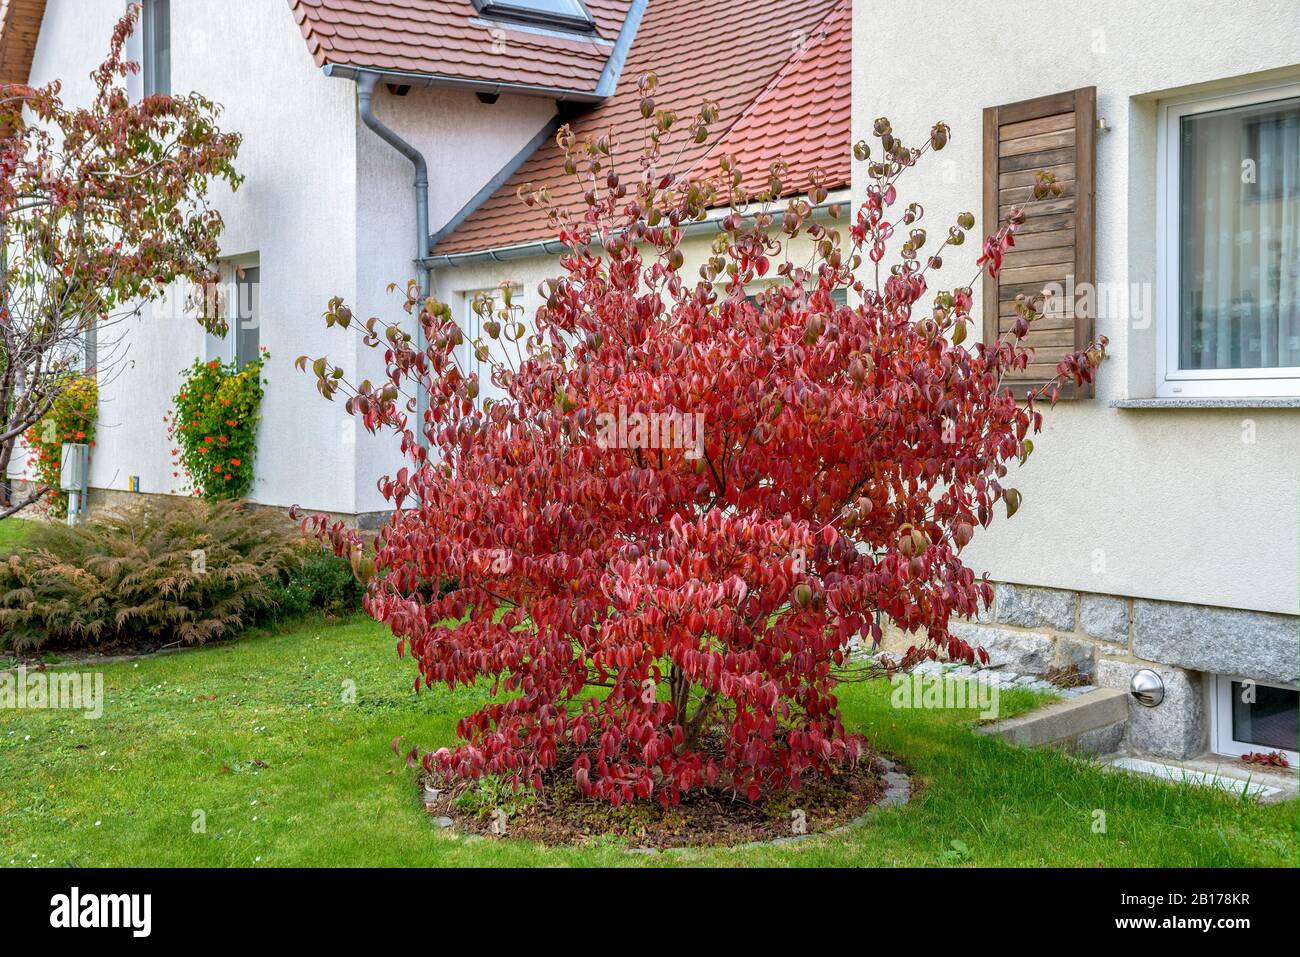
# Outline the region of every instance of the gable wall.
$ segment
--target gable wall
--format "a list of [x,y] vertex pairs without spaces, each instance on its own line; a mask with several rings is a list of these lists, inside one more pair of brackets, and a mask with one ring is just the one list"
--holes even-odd
[[[1156,107],[1161,97],[1202,86],[1221,87],[1236,78],[1300,79],[1300,23],[1293,0],[1259,0],[1226,6],[1205,0],[1170,0],[1140,5],[1108,0],[1083,6],[1063,0],[1008,3],[1000,14],[956,0],[938,0],[924,19],[882,0],[856,1],[853,94],[854,138],[870,139],[873,119],[885,114],[904,143],[920,144],[936,120],[950,123],[953,136],[943,153],[928,156],[899,181],[899,202],[922,201],[930,236],[941,235],[963,209],[981,215],[983,109],[1095,84],[1099,114],[1111,129],[1096,136],[1096,274],[1099,285],[1134,284],[1152,294],[1155,275]],[[999,520],[977,535],[967,554],[973,568],[1003,581],[1088,592],[1293,614],[1300,608],[1300,409],[1249,408],[1138,410],[1111,408],[1111,401],[1155,395],[1155,318],[1130,311],[1098,317],[1097,332],[1109,336],[1112,355],[1101,368],[1095,399],[1045,409],[1045,428],[1026,467],[1011,467],[1008,482],[1023,491],[1024,503],[1012,521]],[[979,242],[946,252],[936,286],[965,284],[973,274]],[[894,83],[887,65],[906,63],[908,83]],[[855,201],[864,197],[865,171],[855,166]],[[982,315],[977,284],[975,316]]]

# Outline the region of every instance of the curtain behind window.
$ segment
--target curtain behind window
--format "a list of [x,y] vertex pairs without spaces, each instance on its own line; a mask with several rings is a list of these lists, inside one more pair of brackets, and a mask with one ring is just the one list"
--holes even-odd
[[1180,186],[1180,308],[1179,341],[1180,368],[1190,370],[1274,368],[1300,366],[1300,98],[1183,117],[1181,121]]

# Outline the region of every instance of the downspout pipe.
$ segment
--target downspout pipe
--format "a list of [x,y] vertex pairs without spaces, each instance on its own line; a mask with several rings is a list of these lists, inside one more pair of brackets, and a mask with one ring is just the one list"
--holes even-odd
[[360,117],[365,125],[412,163],[415,173],[414,183],[416,218],[416,250],[415,261],[420,264],[419,282],[422,294],[428,295],[430,291],[428,269],[425,265],[430,250],[429,215],[429,179],[427,163],[422,153],[380,120],[374,113],[373,102],[375,90],[380,78],[377,73],[363,72],[356,76]]
[[[429,216],[429,179],[427,163],[422,153],[387,126],[375,114],[373,108],[374,95],[380,76],[372,72],[363,72],[354,76],[358,93],[359,114],[364,124],[412,163],[414,170],[416,234],[415,261],[418,267],[417,280],[422,298],[431,294],[431,273],[427,262],[430,249]],[[417,433],[420,445],[428,448],[423,426],[428,405],[428,397],[424,388],[417,388]],[[422,353],[426,346],[423,324],[417,322],[416,346]]]

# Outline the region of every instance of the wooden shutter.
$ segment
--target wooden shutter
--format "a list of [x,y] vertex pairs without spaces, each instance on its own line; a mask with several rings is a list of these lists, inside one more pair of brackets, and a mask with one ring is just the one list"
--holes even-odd
[[[1018,205],[1027,216],[996,280],[986,274],[983,281],[984,340],[989,343],[1010,329],[1015,313],[1012,304],[1017,294],[1036,295],[1047,285],[1058,284],[1065,289],[1094,283],[1095,103],[1095,86],[984,109],[984,193],[983,234],[990,235],[1003,224],[1010,209]],[[1065,300],[1034,322],[1024,344],[1036,350],[1026,371],[1004,380],[1018,395],[1053,378],[1061,355],[1085,348],[1093,336],[1092,317]],[[1035,172],[1051,171],[1063,188],[1060,196],[1034,200]],[[1070,382],[1061,387],[1061,399],[1088,398],[1094,393],[1090,384],[1078,389]]]

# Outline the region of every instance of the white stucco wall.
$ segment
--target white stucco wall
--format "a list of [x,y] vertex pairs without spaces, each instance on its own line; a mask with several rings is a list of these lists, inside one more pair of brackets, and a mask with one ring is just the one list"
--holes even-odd
[[[248,178],[236,194],[220,183],[209,194],[227,222],[222,239],[223,257],[258,253],[261,270],[261,344],[271,350],[252,498],[263,503],[350,511],[354,510],[353,451],[338,440],[343,411],[320,400],[310,379],[292,369],[293,360],[320,339],[321,314],[331,294],[351,295],[355,287],[355,97],[350,85],[328,80],[315,68],[286,4],[256,0],[172,0],[172,89],[176,94],[196,90],[224,106],[221,128],[244,134],[237,167]],[[178,372],[205,351],[204,333],[191,318],[163,315],[163,308],[148,308],[144,319],[131,320],[123,363],[114,375],[101,377],[100,420],[91,486],[125,490],[129,475],[139,475],[141,492],[177,491],[163,419],[179,384]],[[50,0],[32,69],[32,83],[63,79],[67,102],[85,102],[91,90],[84,76],[102,59],[113,23],[126,6],[109,0]]]
[[[414,88],[405,96],[394,96],[381,84],[375,95],[374,114],[424,155],[430,171],[430,233],[452,218],[555,114],[554,100],[503,95],[494,104],[484,104],[471,92],[441,88]],[[417,276],[414,262],[416,238],[412,164],[358,121],[356,162],[359,173],[355,197],[357,268],[354,313],[394,320],[405,318],[400,306],[407,282]],[[404,466],[397,444],[386,434],[375,437],[358,430],[356,465],[357,512],[380,511],[386,505],[376,486],[377,478]],[[352,363],[374,382],[382,381],[384,369],[382,351],[361,348]],[[399,286],[392,295],[386,290],[391,282]],[[334,83],[351,88],[352,83],[334,79]],[[342,333],[325,341],[341,341]]]
[[[494,291],[506,281],[518,289],[513,298],[514,304],[522,307],[524,319],[531,329],[531,318],[544,301],[538,290],[545,280],[563,275],[558,255],[548,256],[544,255],[504,262],[478,262],[463,266],[446,266],[433,271],[432,291],[436,298],[452,306],[458,321],[462,320],[467,300],[479,291]],[[711,255],[712,233],[697,233],[684,238],[681,249],[685,261],[678,273],[692,280],[698,277],[700,268]],[[806,236],[798,236],[788,248],[788,253],[795,262],[805,261],[812,251]],[[819,221],[834,229],[831,219],[819,217]],[[844,231],[846,220],[842,217],[838,226]],[[779,281],[773,272],[771,281]]]
[[[930,0],[924,15],[885,0],[855,0],[853,87],[854,138],[870,138],[873,118],[885,114],[905,142],[921,143],[936,120],[952,125],[951,144],[902,177],[900,199],[923,202],[931,235],[941,234],[963,209],[981,215],[982,109],[1089,85],[1097,87],[1098,113],[1112,129],[1097,138],[1096,269],[1098,283],[1151,283],[1155,281],[1156,111],[1160,98],[1242,80],[1300,77],[1300,11],[1293,0],[1253,0],[1228,6],[1208,0],[1160,0],[1143,4],[1106,0],[1083,5],[1065,0],[1016,0],[991,7],[957,0]],[[1300,607],[1300,409],[1199,409],[1144,411],[1112,409],[1111,400],[1155,396],[1155,323],[1130,322],[1128,316],[1101,316],[1096,331],[1110,337],[1112,357],[1100,372],[1096,399],[1045,411],[1046,427],[1027,466],[1010,475],[1025,497],[1019,515],[978,534],[967,555],[973,567],[1003,581],[1295,614]],[[963,284],[973,272],[978,242],[944,254],[943,285]],[[864,170],[855,170],[855,198],[860,202],[866,183]],[[1250,420],[1256,441],[1244,442]]]
[[[237,167],[247,180],[235,194],[219,183],[210,198],[224,216],[223,257],[260,257],[260,344],[270,350],[252,496],[258,502],[353,514],[385,508],[375,480],[403,464],[390,437],[374,438],[350,424],[340,402],[327,403],[317,395],[312,377],[292,369],[298,355],[327,355],[358,377],[383,378],[382,354],[363,348],[355,332],[326,329],[321,317],[331,296],[343,296],[358,315],[401,319],[400,299],[386,291],[390,281],[402,285],[417,272],[412,166],[359,121],[354,82],[324,76],[312,60],[287,5],[277,0],[172,0],[172,91],[196,90],[224,106],[221,127],[244,135]],[[126,490],[130,475],[139,475],[142,493],[178,492],[163,418],[177,389],[181,370],[206,351],[205,335],[192,319],[167,315],[164,306],[147,306],[144,317],[125,327],[123,360],[111,374],[102,376],[100,420],[91,478],[92,487]],[[489,106],[463,90],[416,89],[401,98],[379,87],[375,113],[425,154],[430,168],[430,232],[454,215],[555,113],[551,100],[504,96]],[[126,0],[49,0],[30,81],[64,80],[67,102],[86,103],[93,91],[86,74],[101,61]],[[101,361],[109,345],[101,338]]]

